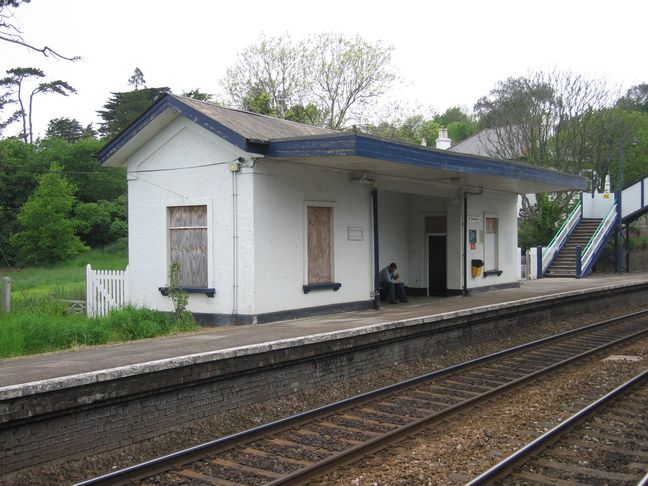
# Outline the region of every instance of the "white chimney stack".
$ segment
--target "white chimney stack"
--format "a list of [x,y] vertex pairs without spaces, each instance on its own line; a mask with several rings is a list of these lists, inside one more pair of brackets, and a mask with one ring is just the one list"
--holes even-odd
[[439,131],[439,136],[436,140],[436,149],[446,150],[450,148],[452,143],[451,139],[448,137],[448,133],[447,128],[441,128]]

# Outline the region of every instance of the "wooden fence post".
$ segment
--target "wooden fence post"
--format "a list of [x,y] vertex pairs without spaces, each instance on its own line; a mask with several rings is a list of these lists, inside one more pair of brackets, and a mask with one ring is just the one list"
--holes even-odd
[[11,281],[9,277],[3,277],[3,298],[2,300],[3,304],[3,308],[5,312],[10,312],[10,305],[11,285]]

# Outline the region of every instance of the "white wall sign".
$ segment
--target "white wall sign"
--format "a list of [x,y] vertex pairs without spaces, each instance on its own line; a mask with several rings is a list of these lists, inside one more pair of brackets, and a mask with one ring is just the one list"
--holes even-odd
[[470,223],[480,223],[481,221],[481,216],[473,216],[469,215],[467,218],[467,222]]
[[349,226],[348,229],[348,240],[351,241],[363,241],[364,239],[364,227],[353,226]]

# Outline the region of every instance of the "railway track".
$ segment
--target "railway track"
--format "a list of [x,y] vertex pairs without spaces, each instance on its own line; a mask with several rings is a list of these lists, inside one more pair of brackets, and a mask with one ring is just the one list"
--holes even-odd
[[643,485],[648,484],[648,369],[588,406],[507,458],[468,484],[472,486],[491,484],[511,485],[526,484],[550,484],[561,485],[588,484]]
[[101,484],[123,484],[148,477],[146,484],[220,484],[224,485],[301,484],[312,478],[371,453],[478,403],[605,349],[648,333],[648,310],[598,323],[520,346],[431,373],[300,414],[82,482],[78,486]]

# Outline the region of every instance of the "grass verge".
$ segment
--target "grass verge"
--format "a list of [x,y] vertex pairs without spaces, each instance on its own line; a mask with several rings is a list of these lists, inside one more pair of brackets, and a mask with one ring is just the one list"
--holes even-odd
[[0,275],[10,277],[12,281],[11,312],[7,313],[0,312],[0,358],[13,357],[74,348],[80,346],[105,344],[173,334],[194,330],[198,327],[187,312],[179,319],[174,315],[151,310],[131,307],[112,312],[105,318],[90,319],[85,316],[71,312],[67,303],[61,302],[55,299],[85,300],[85,267],[89,263],[96,269],[124,269],[127,264],[126,246],[117,244],[103,249],[92,250],[67,261],[46,267],[0,270]]
[[195,330],[197,327],[190,315],[179,321],[170,314],[152,310],[129,307],[111,312],[108,317],[91,319],[83,315],[70,313],[66,305],[60,303],[43,301],[40,306],[30,311],[11,312],[0,317],[0,358],[14,357],[75,348],[79,346],[104,344],[114,342],[127,341],[166,335]]

